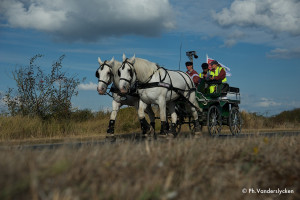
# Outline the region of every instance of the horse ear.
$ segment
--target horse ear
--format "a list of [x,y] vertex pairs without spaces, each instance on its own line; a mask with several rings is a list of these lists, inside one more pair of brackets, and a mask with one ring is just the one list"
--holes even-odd
[[126,59],[126,56],[123,52],[123,63]]
[[101,65],[103,63],[100,58],[99,56],[98,58],[98,63]]
[[132,58],[131,57],[130,61],[133,65],[135,62],[135,53]]
[[114,61],[114,57],[111,57],[113,58],[109,61],[109,65],[111,65]]

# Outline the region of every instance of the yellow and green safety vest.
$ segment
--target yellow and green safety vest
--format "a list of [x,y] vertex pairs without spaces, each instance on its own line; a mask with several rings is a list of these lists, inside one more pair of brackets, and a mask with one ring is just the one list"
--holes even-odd
[[[215,70],[216,71],[210,71],[210,75],[213,77],[214,77],[218,76],[221,70],[223,69],[226,70],[222,67],[218,66]],[[209,87],[210,93],[213,93],[215,91],[216,85],[212,85]],[[226,75],[225,77],[222,81],[222,83],[226,83],[227,81]]]

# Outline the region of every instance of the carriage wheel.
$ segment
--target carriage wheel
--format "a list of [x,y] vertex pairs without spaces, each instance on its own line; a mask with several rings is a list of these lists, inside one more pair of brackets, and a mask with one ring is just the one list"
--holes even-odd
[[222,124],[222,119],[220,111],[216,106],[211,106],[209,109],[207,119],[207,123],[208,131],[211,136],[219,136],[220,132],[221,132]]
[[237,107],[233,107],[230,111],[229,118],[229,127],[232,134],[233,135],[238,135],[241,131],[241,127],[242,125],[241,120],[242,122],[241,117],[238,107],[237,109]]

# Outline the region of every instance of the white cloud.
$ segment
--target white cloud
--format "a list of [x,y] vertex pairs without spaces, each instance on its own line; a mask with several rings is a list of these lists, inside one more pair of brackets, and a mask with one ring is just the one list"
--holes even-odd
[[257,97],[256,95],[252,95],[244,94],[242,96],[242,106],[244,106],[248,108],[255,109],[253,110],[260,108],[269,108],[273,107],[283,106],[283,103],[274,100],[274,99],[263,97]]
[[213,12],[213,16],[217,23],[222,26],[226,27],[230,26],[253,27],[259,27],[265,28],[274,32],[286,32],[294,36],[300,36],[300,1],[294,0],[263,0],[265,1],[257,0],[236,0],[231,4],[230,8],[224,8],[219,12]]
[[273,58],[282,58],[287,59],[291,58],[300,57],[300,49],[299,47],[297,48],[289,48],[291,49],[279,48],[274,49],[269,53],[267,53],[267,56]]
[[234,31],[227,36],[224,42],[224,45],[222,46],[229,47],[234,46],[240,38],[241,39],[243,38],[247,35],[243,32],[238,30],[236,30]]
[[11,27],[30,28],[53,34],[59,39],[74,41],[78,40],[91,41],[112,36],[117,36],[131,34],[150,36],[156,36],[167,30],[171,29],[175,27],[175,23],[173,19],[173,15],[172,8],[168,0],[115,0],[111,1],[103,0],[89,0],[85,1],[63,0],[1,0],[0,13]]
[[257,106],[260,107],[265,107],[263,108],[269,107],[280,106],[283,104],[278,102],[277,102],[272,99],[262,98],[257,102]]
[[260,97],[256,95],[246,94],[242,94],[241,97],[241,101],[240,108],[249,112],[266,113],[264,114],[268,113],[268,115],[274,115],[286,110],[291,110],[300,107],[300,103],[299,99],[295,98],[295,99],[288,97],[275,98],[265,97]]
[[[2,7],[1,11],[8,20],[8,23],[14,27],[29,28],[33,28],[38,30],[49,31],[57,30],[58,28],[62,27],[66,21],[66,13],[64,10],[60,10],[51,5],[46,1],[35,1],[31,4],[26,6],[26,4],[21,1],[9,0],[11,1],[4,0],[2,3]],[[56,2],[54,0],[53,4],[54,6]]]
[[97,87],[97,84],[90,82],[86,84],[81,84],[78,86],[79,90],[91,90],[96,91]]
[[261,45],[262,44],[274,48],[284,48],[282,49],[297,48],[300,44],[300,15],[299,11],[300,1],[292,0],[234,0],[227,1],[211,0],[203,0],[199,1],[195,0],[188,0],[184,1],[180,0],[173,0],[172,2],[174,9],[176,12],[176,19],[179,32],[183,33],[183,36],[187,34],[192,34],[204,39],[221,38],[225,43],[219,47],[231,47],[241,42],[251,44]]

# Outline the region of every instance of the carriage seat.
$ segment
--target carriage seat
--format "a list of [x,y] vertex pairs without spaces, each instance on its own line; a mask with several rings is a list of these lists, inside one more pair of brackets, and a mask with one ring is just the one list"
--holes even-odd
[[235,87],[229,87],[228,93],[240,93],[240,89]]
[[[202,79],[201,79],[198,85],[197,90],[199,92],[200,92],[206,96],[214,98],[221,97],[226,97],[228,93],[239,94],[240,91],[239,88],[229,86],[229,84],[227,83],[222,83],[221,81],[217,81],[213,80],[214,81],[209,81]],[[209,90],[209,86],[212,85],[217,85],[216,90],[214,93],[210,93]]]
[[[197,91],[202,93],[203,94],[207,97],[212,98],[217,98],[221,96],[226,96],[227,92],[229,88],[229,85],[227,83],[223,83],[220,81],[214,81],[216,80],[210,81],[209,79],[209,81],[202,79],[201,78],[199,85],[198,83]],[[216,91],[214,93],[210,93],[209,91],[209,87],[212,85],[216,85]]]

